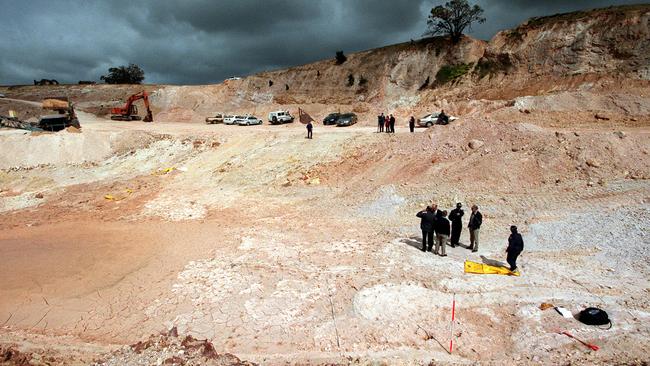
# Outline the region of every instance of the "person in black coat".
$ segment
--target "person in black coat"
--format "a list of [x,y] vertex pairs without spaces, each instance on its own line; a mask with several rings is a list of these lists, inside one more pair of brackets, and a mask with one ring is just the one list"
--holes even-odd
[[517,232],[517,226],[510,226],[511,234],[508,239],[508,246],[506,250],[507,254],[507,262],[510,266],[510,271],[515,271],[517,268],[516,262],[517,258],[524,249],[524,244],[522,236]]
[[423,237],[422,242],[422,251],[431,251],[433,246],[433,234],[435,227],[436,217],[431,207],[427,206],[425,210],[421,211],[416,214],[417,217],[421,218],[420,228],[421,228]]
[[447,215],[447,211],[438,211],[435,225],[436,237],[435,254],[439,254],[441,256],[446,256],[446,245],[449,237],[450,231],[450,222],[446,217]]
[[391,113],[389,121],[390,125],[390,131],[391,133],[395,133],[395,122],[396,122],[395,118]]
[[470,216],[468,227],[470,234],[470,245],[468,249],[471,249],[473,253],[478,251],[479,241],[479,230],[482,223],[482,214],[478,210],[478,206],[473,204],[471,208],[472,212]]
[[383,132],[384,130],[385,117],[383,113],[381,113],[378,117],[378,132]]
[[415,132],[414,131],[415,125],[415,119],[412,115],[409,120],[409,128],[411,133]]
[[435,123],[443,125],[447,125],[449,121],[449,118],[445,113],[442,109],[438,116],[437,122]]
[[449,219],[451,222],[451,237],[450,239],[451,247],[454,247],[459,244],[459,241],[462,229],[462,218],[464,214],[461,203],[457,203],[456,208],[452,210],[449,214]]

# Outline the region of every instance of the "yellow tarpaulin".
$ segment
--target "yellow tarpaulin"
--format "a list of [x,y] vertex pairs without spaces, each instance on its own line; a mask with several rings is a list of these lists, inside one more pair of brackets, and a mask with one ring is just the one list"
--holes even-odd
[[513,272],[508,269],[508,268],[489,265],[487,264],[474,262],[465,260],[464,269],[465,273],[484,274],[490,274],[511,275],[518,276],[521,274],[517,271]]

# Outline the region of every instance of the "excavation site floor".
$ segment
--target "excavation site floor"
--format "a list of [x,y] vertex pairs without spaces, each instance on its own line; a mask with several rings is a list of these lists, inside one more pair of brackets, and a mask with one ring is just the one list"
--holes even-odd
[[[13,347],[52,364],[86,364],[105,361],[116,351],[176,326],[179,335],[210,340],[217,351],[262,364],[429,364],[477,364],[578,364],[641,363],[650,355],[650,290],[649,272],[650,185],[648,178],[650,131],[647,124],[597,124],[549,126],[535,120],[514,122],[503,116],[490,119],[462,119],[450,125],[416,129],[412,134],[402,122],[395,134],[378,133],[371,123],[342,128],[316,124],[313,139],[306,139],[304,125],[225,126],[194,123],[116,122],[80,112],[81,132],[38,133],[0,129],[0,347]],[[446,258],[421,251],[418,211],[433,202],[446,211],[462,201],[465,211],[460,247],[448,247]],[[526,248],[518,260],[521,277],[465,274],[464,261],[504,265],[509,226],[515,224],[522,230]],[[609,330],[566,319],[553,309],[540,310],[542,302],[564,307],[574,314],[591,305],[606,310],[613,322]],[[477,204],[483,216],[478,253],[470,252],[467,226],[471,204]],[[559,332],[566,331],[601,348],[595,352]],[[450,333],[451,306],[455,295],[455,325]],[[450,336],[455,340],[453,353],[448,353]]]

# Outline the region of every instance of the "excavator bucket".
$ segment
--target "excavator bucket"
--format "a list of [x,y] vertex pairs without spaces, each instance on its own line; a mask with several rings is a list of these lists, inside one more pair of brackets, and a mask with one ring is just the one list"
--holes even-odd
[[146,115],[143,120],[145,122],[153,122],[153,116],[151,110],[148,110]]

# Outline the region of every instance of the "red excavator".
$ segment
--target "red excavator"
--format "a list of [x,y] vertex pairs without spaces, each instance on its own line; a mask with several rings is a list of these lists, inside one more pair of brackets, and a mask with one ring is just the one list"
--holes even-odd
[[149,94],[145,91],[143,91],[138,93],[131,95],[126,102],[125,106],[121,107],[116,107],[111,109],[111,119],[114,120],[130,121],[133,120],[140,120],[141,118],[138,114],[138,110],[136,105],[134,103],[139,100],[142,99],[147,110],[147,114],[142,121],[147,122],[153,122],[153,115],[150,106],[148,98]]

